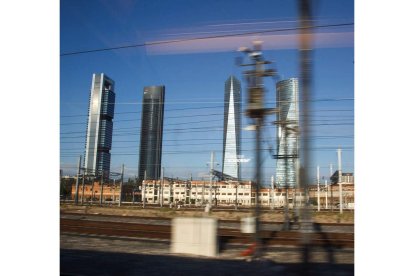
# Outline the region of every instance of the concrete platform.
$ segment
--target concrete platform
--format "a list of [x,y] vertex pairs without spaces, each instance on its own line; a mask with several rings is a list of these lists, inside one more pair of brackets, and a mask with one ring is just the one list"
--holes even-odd
[[314,248],[310,255],[310,266],[305,269],[300,261],[302,252],[299,248],[286,246],[282,247],[270,247],[265,250],[262,262],[249,261],[250,258],[241,256],[241,252],[246,249],[248,245],[233,245],[221,249],[217,257],[195,257],[190,255],[174,254],[170,253],[170,242],[165,240],[157,240],[72,234],[61,233],[60,239],[61,275],[185,275],[190,273],[197,275],[302,275],[303,271],[309,271],[311,275],[354,275],[354,251],[350,249],[338,249],[327,253],[323,248]]
[[316,275],[320,276],[347,275],[354,275],[354,266],[351,264],[330,264],[312,263],[306,266],[301,264],[283,263],[277,263],[269,260],[248,262],[244,260],[232,260],[212,258],[202,258],[156,255],[134,254],[83,250],[61,249],[61,258],[60,275],[171,275],[216,275],[235,275],[239,276],[246,275],[259,275],[263,276],[272,275]]

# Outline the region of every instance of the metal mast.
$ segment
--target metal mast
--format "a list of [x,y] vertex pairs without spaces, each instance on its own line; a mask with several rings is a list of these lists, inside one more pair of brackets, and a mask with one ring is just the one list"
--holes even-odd
[[254,257],[257,259],[260,258],[262,244],[259,236],[260,230],[260,217],[259,194],[261,183],[261,152],[260,148],[261,136],[261,128],[265,115],[276,111],[273,109],[268,109],[264,108],[264,92],[263,77],[275,75],[275,70],[271,69],[264,69],[265,64],[269,64],[272,62],[264,60],[261,50],[261,42],[255,40],[253,50],[246,47],[241,47],[239,51],[246,53],[252,62],[251,64],[241,64],[241,66],[253,66],[254,70],[246,70],[244,73],[248,86],[248,106],[245,112],[247,116],[255,120],[256,138],[256,181],[255,206],[256,228],[254,239],[255,239],[256,248]]

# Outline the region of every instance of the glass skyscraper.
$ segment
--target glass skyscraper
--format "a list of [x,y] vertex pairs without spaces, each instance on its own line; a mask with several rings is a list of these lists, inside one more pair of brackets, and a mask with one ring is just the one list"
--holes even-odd
[[223,143],[222,168],[223,174],[236,178],[240,180],[241,176],[240,166],[240,162],[238,162],[241,152],[241,88],[240,81],[233,76],[231,76],[225,81],[224,114]]
[[109,176],[110,168],[110,153],[112,142],[113,123],[115,99],[114,87],[115,85],[114,81],[102,73],[100,74],[93,74],[88,115],[88,121],[86,139],[84,166],[87,174],[100,175],[104,172],[104,175]]
[[298,165],[298,148],[299,136],[297,130],[299,126],[299,104],[298,97],[299,93],[298,78],[290,78],[290,79],[279,81],[276,85],[277,97],[276,101],[279,112],[277,116],[277,155],[278,157],[276,163],[276,184],[280,186],[296,186],[297,182]]
[[138,171],[140,180],[146,179],[151,180],[155,180],[160,179],[162,150],[163,124],[165,90],[165,86],[150,86],[148,87],[144,87],[141,123],[141,133],[139,163]]

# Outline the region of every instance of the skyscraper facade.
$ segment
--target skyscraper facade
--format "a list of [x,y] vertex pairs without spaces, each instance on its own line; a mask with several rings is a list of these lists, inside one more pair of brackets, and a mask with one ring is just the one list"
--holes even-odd
[[112,142],[113,123],[115,99],[114,87],[115,85],[114,81],[102,73],[100,74],[93,74],[88,115],[88,121],[86,139],[84,166],[87,174],[102,175],[103,172],[107,177],[110,171],[110,153]]
[[139,163],[138,171],[140,180],[147,179],[155,180],[160,179],[162,150],[163,124],[164,105],[165,93],[165,86],[150,86],[148,87],[144,87],[141,123],[141,133]]
[[299,126],[299,103],[298,99],[299,91],[298,78],[290,78],[290,79],[279,81],[276,85],[277,107],[279,110],[277,117],[277,155],[278,157],[276,161],[276,184],[280,186],[294,186],[297,184],[298,166],[298,150],[299,136],[297,130]]
[[241,152],[241,88],[240,81],[232,75],[225,82],[224,112],[223,143],[222,166],[222,170],[223,174],[236,178],[240,180],[241,176],[240,164],[239,160]]

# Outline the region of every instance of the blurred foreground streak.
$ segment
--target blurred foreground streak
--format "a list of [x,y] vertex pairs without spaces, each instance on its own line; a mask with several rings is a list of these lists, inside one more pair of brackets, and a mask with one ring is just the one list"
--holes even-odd
[[[262,34],[233,36],[227,37],[208,37],[200,39],[196,37],[186,38],[178,38],[176,42],[173,42],[176,40],[156,41],[150,41],[146,42],[146,53],[150,55],[159,55],[182,54],[217,52],[224,52],[233,51],[241,45],[246,45],[250,44],[252,40],[259,38],[266,43],[266,49],[272,50],[293,49],[298,49],[298,37],[295,30],[295,33],[283,34],[270,34],[266,35]],[[314,46],[316,48],[329,48],[352,47],[354,42],[354,33],[346,31],[347,32],[321,32],[313,34]],[[293,32],[291,31],[283,31],[286,32]]]
[[[310,146],[309,140],[311,132],[309,124],[312,120],[310,111],[310,102],[312,99],[312,92],[311,88],[312,84],[312,31],[311,0],[298,0],[298,4],[300,17],[300,45],[299,49],[300,59],[300,111],[302,112],[303,118],[300,127],[300,144],[301,142],[300,153],[299,188],[303,188],[305,193],[305,198],[309,198],[309,194],[308,185],[310,181],[308,169],[311,158]],[[313,226],[309,201],[308,199],[304,207],[301,207],[300,214],[300,221],[302,236],[303,247],[302,272],[304,275],[308,274],[309,268],[310,253],[311,235],[313,230]]]

